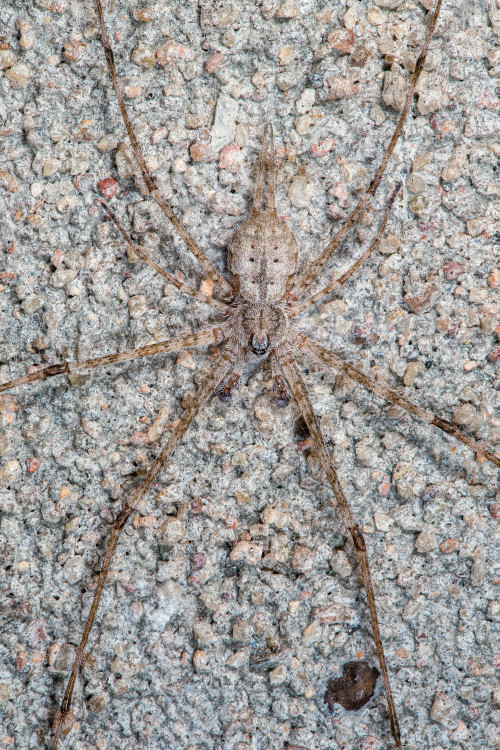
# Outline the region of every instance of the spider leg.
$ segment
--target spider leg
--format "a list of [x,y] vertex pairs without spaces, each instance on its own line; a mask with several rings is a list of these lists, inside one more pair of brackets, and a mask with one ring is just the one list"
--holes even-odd
[[229,374],[219,385],[216,390],[216,393],[222,403],[229,403],[231,400],[233,391],[240,389],[241,377],[243,372],[244,360],[243,356],[240,354],[234,366]]
[[168,352],[205,345],[221,343],[225,338],[225,328],[223,323],[222,326],[204,330],[174,338],[170,340],[147,345],[133,350],[129,350],[82,361],[83,362],[66,362],[47,366],[13,380],[0,385],[0,394],[16,387],[61,374],[73,375],[96,367],[103,366]]
[[376,192],[399,137],[412,102],[413,97],[436,24],[440,9],[442,0],[437,0],[431,23],[429,27],[423,48],[417,60],[415,70],[410,79],[410,84],[403,109],[386,152],[376,173],[370,184],[363,194],[358,204],[346,221],[343,226],[332,239],[320,256],[301,271],[290,292],[290,300],[297,300],[301,298],[316,279],[330,257],[335,251],[353,226]]
[[327,285],[306,299],[292,306],[291,311],[291,315],[296,316],[309,308],[332,292],[340,288],[375,250],[378,246],[384,233],[388,218],[394,202],[401,187],[401,183],[398,183],[390,197],[383,219],[378,231],[377,235],[370,245],[355,263],[351,265],[349,269],[338,278],[333,277]]
[[287,384],[286,379],[284,378],[282,370],[276,350],[272,350],[270,354],[271,371],[273,384],[273,393],[276,399],[276,402],[279,407],[285,408],[289,405],[290,399],[290,393]]
[[437,427],[466,445],[477,454],[483,456],[495,465],[500,467],[500,455],[490,450],[483,444],[477,442],[464,433],[454,424],[436,415],[432,412],[414,404],[396,391],[375,381],[339,357],[303,335],[299,333],[299,348],[306,352],[325,365],[343,373],[353,380],[361,384],[378,396],[382,397],[401,407],[421,421]]
[[237,356],[236,350],[228,347],[222,353],[214,364],[195,397],[185,411],[172,435],[152,465],[142,483],[127,496],[113,524],[108,540],[91,607],[77,651],[62,703],[55,719],[55,733],[50,750],[55,750],[61,733],[67,724],[67,718],[71,708],[72,697],[76,680],[86,646],[98,608],[101,596],[114,555],[121,531],[136,508],[156,479],[197,414],[232,366]]
[[130,236],[122,226],[114,213],[101,198],[94,201],[102,206],[121,234],[127,243],[130,250],[138,256],[143,261],[152,268],[180,291],[199,300],[224,314],[229,313],[229,307],[225,304],[206,295],[187,284],[180,281],[174,276],[164,270],[154,262],[150,260],[146,253],[136,244],[135,244]]
[[145,184],[151,196],[164,212],[176,230],[204,269],[207,274],[223,293],[224,297],[231,301],[235,298],[236,294],[232,286],[217,270],[201,249],[175,214],[169,203],[160,194],[158,188],[148,169],[130,122],[123,97],[119,85],[115,66],[113,53],[104,20],[101,0],[95,0],[101,29],[102,41],[109,70],[116,95],[127,132]]
[[395,707],[391,691],[385,656],[378,623],[377,613],[365,540],[353,516],[348,502],[344,494],[322,434],[308,394],[306,386],[289,349],[286,354],[278,355],[281,367],[294,397],[298,403],[323,467],[326,473],[334,494],[344,522],[351,536],[359,558],[364,586],[366,593],[373,633],[386,693],[392,734],[397,749],[401,750],[401,743],[399,726]]

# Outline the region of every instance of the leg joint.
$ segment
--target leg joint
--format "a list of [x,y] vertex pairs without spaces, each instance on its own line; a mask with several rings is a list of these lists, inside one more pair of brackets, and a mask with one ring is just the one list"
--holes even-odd
[[362,552],[366,552],[366,546],[364,538],[357,524],[355,527],[349,528],[353,541],[357,551]]

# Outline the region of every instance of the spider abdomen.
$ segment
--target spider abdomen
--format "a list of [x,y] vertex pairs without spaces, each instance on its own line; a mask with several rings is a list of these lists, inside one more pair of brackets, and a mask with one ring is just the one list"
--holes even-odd
[[275,210],[253,210],[249,219],[239,226],[230,241],[228,259],[229,269],[234,278],[240,294],[245,301],[263,304],[280,302],[286,294],[290,281],[296,274],[298,258],[298,247],[296,239],[290,228],[279,219]]

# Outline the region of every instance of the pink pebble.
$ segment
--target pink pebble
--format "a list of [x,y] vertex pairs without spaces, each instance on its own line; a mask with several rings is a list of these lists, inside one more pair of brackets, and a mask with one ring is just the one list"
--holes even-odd
[[219,169],[225,169],[233,173],[237,172],[242,166],[244,158],[240,147],[233,143],[225,146],[221,150],[219,156]]
[[109,177],[100,181],[97,186],[99,190],[103,196],[109,199],[113,197],[116,192],[118,188],[118,184],[116,180],[110,177]]
[[334,140],[328,137],[327,139],[320,141],[315,144],[311,145],[309,152],[312,157],[319,157],[323,156],[332,150],[335,144]]

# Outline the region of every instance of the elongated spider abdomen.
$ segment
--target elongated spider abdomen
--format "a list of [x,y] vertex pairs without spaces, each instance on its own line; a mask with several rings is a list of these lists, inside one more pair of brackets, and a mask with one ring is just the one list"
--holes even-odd
[[291,280],[296,275],[298,258],[298,246],[295,236],[289,227],[279,219],[274,210],[253,211],[250,218],[237,228],[230,242],[228,262],[229,268],[241,295],[247,302],[264,303],[280,302],[285,295]]
[[[298,260],[298,244],[292,231],[278,216],[275,204],[275,179],[274,146],[272,128],[269,124],[265,127],[261,148],[257,186],[251,216],[237,228],[230,242],[228,250],[228,267],[235,280],[235,284],[245,301],[263,304],[277,303],[283,299],[297,270]],[[267,189],[263,190],[264,175],[267,182]]]

